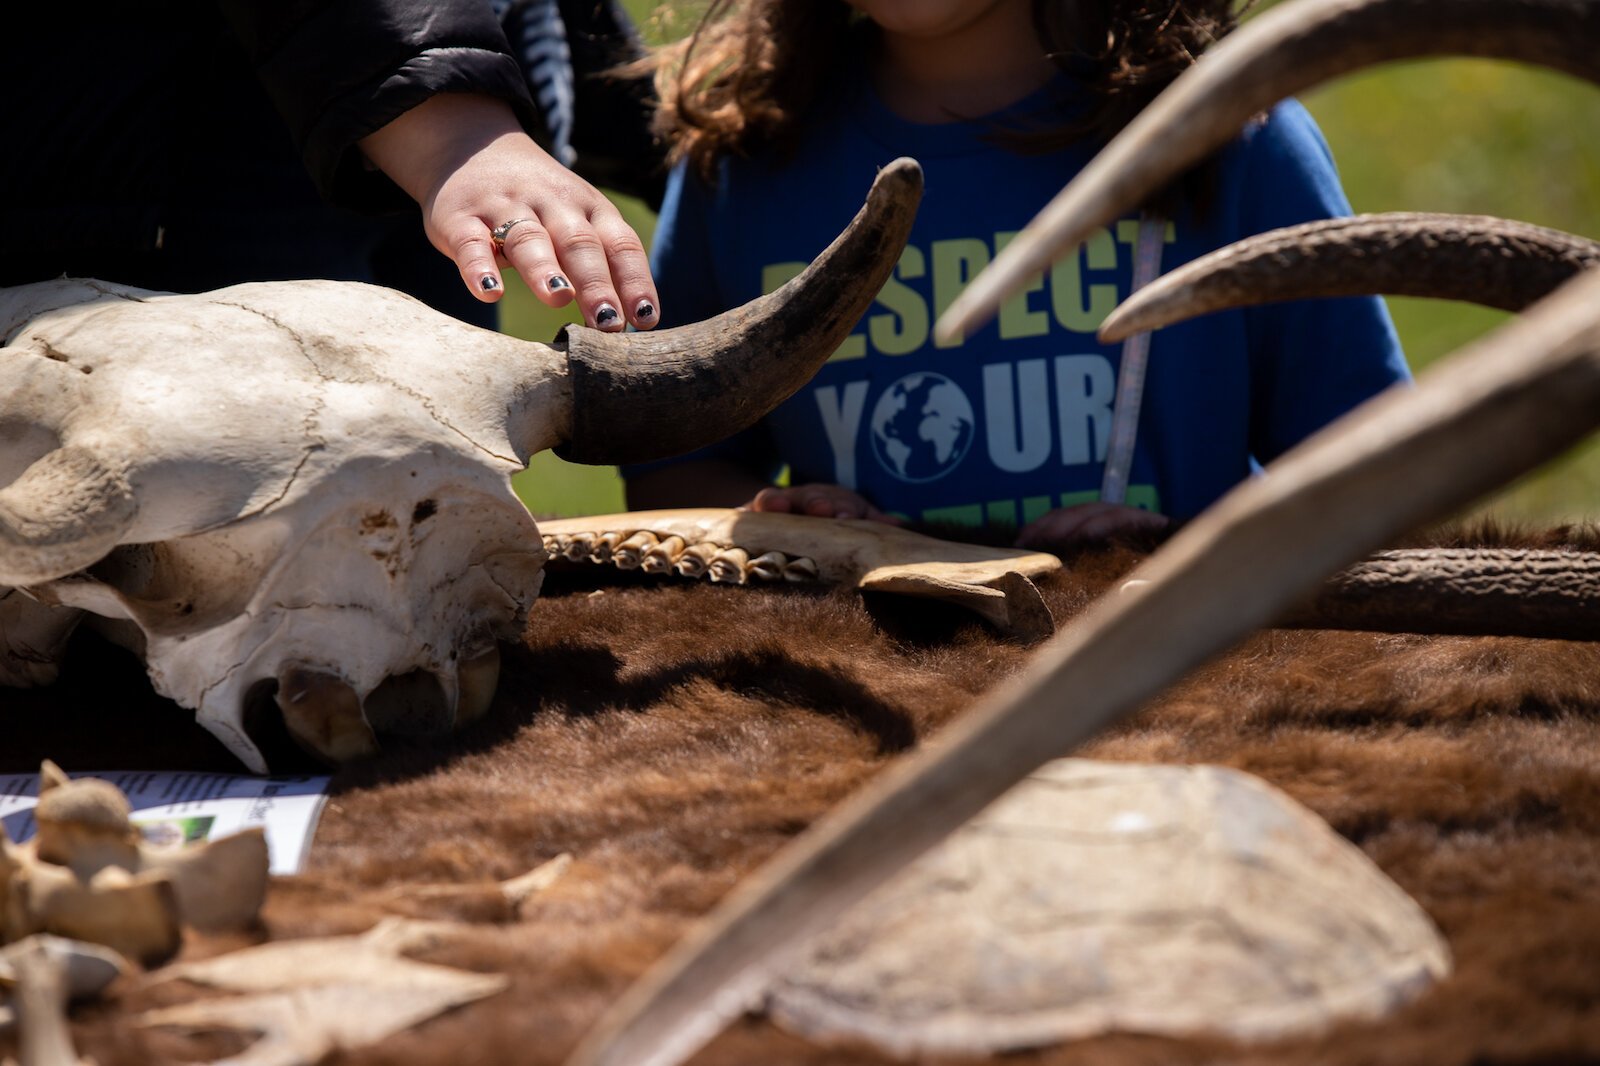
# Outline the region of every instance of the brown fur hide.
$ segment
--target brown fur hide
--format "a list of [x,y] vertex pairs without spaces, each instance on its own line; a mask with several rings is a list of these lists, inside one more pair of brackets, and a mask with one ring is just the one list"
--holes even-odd
[[[607,1004],[734,884],[888,761],[961,712],[978,692],[1019,668],[1028,655],[959,615],[797,588],[745,589],[611,576],[594,567],[573,579],[553,578],[534,611],[525,649],[509,654],[500,696],[488,718],[457,738],[396,749],[339,773],[306,873],[273,884],[261,938],[362,931],[386,914],[456,918],[472,924],[465,938],[419,958],[511,975],[511,990],[338,1062],[399,1064],[558,1063]],[[1600,644],[1268,630],[1199,672],[1085,754],[1108,759],[1222,763],[1263,776],[1327,818],[1414,896],[1441,927],[1455,956],[1456,974],[1387,1020],[1343,1025],[1320,1037],[1254,1047],[1120,1035],[1007,1058],[1024,1063],[1320,1063],[1540,1064],[1600,1062]],[[0,692],[7,738],[0,759],[6,771],[34,770],[45,755],[70,768],[237,767],[178,710],[152,696],[136,665],[91,642],[79,642],[61,684],[38,693]],[[76,1011],[78,1049],[106,1066],[190,1060],[239,1047],[237,1040],[140,1031],[126,1022],[137,1011],[207,994],[188,986],[122,984],[111,1002]],[[882,1063],[871,1050],[814,1048],[754,1017],[733,1025],[695,1063]],[[1068,619],[1137,560],[1119,549],[1085,554],[1043,588],[1058,621]],[[555,888],[511,914],[491,885],[566,851],[577,861]],[[444,881],[480,886],[452,899],[408,899],[396,886]],[[185,958],[209,955],[242,942],[190,940]]]

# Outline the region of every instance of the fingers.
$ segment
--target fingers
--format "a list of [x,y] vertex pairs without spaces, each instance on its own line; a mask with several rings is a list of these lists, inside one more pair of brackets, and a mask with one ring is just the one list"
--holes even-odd
[[563,307],[574,298],[573,284],[562,268],[550,233],[537,218],[528,218],[508,227],[502,226],[501,252],[504,258],[519,274],[527,286],[540,301],[551,307]]
[[630,324],[639,329],[653,328],[660,319],[659,302],[649,269],[648,257],[637,235],[608,203],[602,203],[583,215],[561,213],[549,220],[550,239],[563,272],[573,286],[586,323],[603,330],[616,331]]
[[1033,550],[1053,550],[1111,538],[1123,534],[1142,531],[1155,531],[1165,528],[1171,521],[1164,515],[1119,504],[1092,502],[1052,511],[1023,527],[1015,541],[1016,547]]
[[881,511],[860,495],[840,486],[825,484],[812,484],[785,488],[771,487],[762,490],[747,506],[752,510],[760,512],[801,514],[825,518],[869,519],[896,525],[900,524],[900,520]]
[[475,297],[483,302],[493,303],[498,301],[503,293],[504,285],[495,257],[492,240],[488,231],[473,229],[457,236],[450,244],[447,253],[456,262],[463,281]]

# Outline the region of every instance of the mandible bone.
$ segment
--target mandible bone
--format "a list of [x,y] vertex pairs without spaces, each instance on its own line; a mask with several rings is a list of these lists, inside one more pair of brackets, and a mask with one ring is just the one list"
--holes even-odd
[[629,569],[707,578],[713,582],[744,585],[750,581],[824,582],[955,603],[975,612],[1010,637],[1029,642],[1044,639],[1054,631],[1053,621],[1031,580],[1061,568],[1061,560],[1050,554],[950,542],[875,521],[709,508],[643,511],[548,521],[541,526],[550,558],[601,563]]
[[246,726],[247,711],[277,704],[292,738],[331,761],[374,751],[379,733],[433,733],[483,712],[499,669],[494,640],[517,638],[541,583],[544,554],[537,528],[507,483],[533,453],[552,447],[576,462],[611,463],[680,454],[751,423],[803,384],[851,328],[898,257],[920,194],[920,168],[904,159],[882,170],[858,218],[801,276],[774,293],[699,325],[621,336],[571,326],[553,345],[532,344],[467,326],[388,289],[325,281],[248,284],[199,295],[161,294],[93,281],[65,279],[0,292],[0,663],[0,683],[36,684],[53,678],[66,635],[86,611],[113,637],[142,654],[156,689],[185,706],[253,771],[267,764]]

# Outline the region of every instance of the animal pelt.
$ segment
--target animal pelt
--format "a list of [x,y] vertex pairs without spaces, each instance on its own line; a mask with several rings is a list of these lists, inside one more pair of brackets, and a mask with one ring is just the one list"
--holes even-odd
[[[936,730],[1029,656],[962,614],[801,588],[744,589],[614,576],[598,569],[549,583],[487,719],[453,738],[398,748],[340,771],[305,874],[274,882],[257,939],[357,932],[392,914],[462,920],[467,933],[417,957],[511,976],[511,989],[365,1051],[342,1054],[340,1063],[558,1063],[602,1009],[744,875],[885,764]],[[1257,774],[1286,790],[1359,845],[1435,918],[1455,955],[1455,975],[1391,1017],[1264,1047],[1119,1035],[1016,1056],[1011,1061],[1047,1063],[1600,1063],[1600,644],[1267,629],[1203,669],[1084,753],[1103,759],[1221,763]],[[43,692],[5,692],[4,770],[33,770],[43,754],[74,768],[233,767],[213,740],[149,693],[136,664],[87,642],[74,649],[61,683]],[[132,1027],[134,1013],[203,994],[185,985],[126,983],[110,1001],[74,1015],[79,1050],[108,1066],[191,1060],[238,1045]],[[885,1062],[870,1049],[814,1047],[752,1017],[736,1025],[693,1061],[704,1064]],[[1042,591],[1059,621],[1070,617],[1138,561],[1127,547],[1082,553]],[[566,851],[577,860],[556,886],[514,911],[491,886]],[[184,957],[204,957],[247,940],[191,939]],[[408,884],[468,885],[460,896],[406,895]],[[1594,531],[1576,529],[1534,539],[1593,547]],[[1496,544],[1518,539],[1505,531],[1477,531]]]

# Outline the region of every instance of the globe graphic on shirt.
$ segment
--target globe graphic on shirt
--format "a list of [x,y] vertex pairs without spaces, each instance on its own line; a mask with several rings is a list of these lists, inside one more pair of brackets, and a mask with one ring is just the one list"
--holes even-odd
[[881,465],[896,477],[909,482],[928,482],[946,475],[963,459],[973,441],[975,420],[972,405],[961,388],[948,378],[935,373],[921,372],[905,376],[888,387],[874,407],[870,425],[874,450]]

